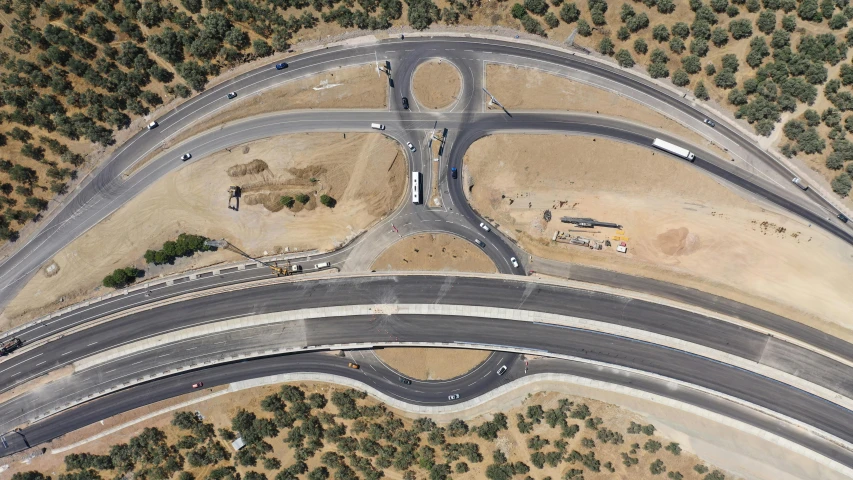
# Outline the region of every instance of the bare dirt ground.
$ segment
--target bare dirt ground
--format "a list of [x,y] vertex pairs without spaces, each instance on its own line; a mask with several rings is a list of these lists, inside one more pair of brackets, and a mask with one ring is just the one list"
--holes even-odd
[[[688,480],[703,478],[693,470],[693,465],[702,464],[714,468],[692,453],[690,441],[680,430],[671,427],[657,430],[653,436],[642,434],[628,434],[626,430],[632,421],[646,425],[652,420],[649,416],[592,399],[566,394],[567,386],[557,384],[559,393],[543,391],[515,392],[501,403],[504,408],[464,412],[461,416],[471,427],[491,419],[492,414],[501,411],[508,416],[509,429],[500,433],[495,441],[483,440],[473,433],[450,441],[475,442],[484,458],[482,463],[469,463],[470,471],[465,474],[454,474],[453,479],[484,479],[487,466],[492,463],[492,451],[501,450],[510,462],[525,462],[537,478],[560,478],[571,468],[584,467],[563,462],[557,467],[534,468],[531,464],[527,440],[536,435],[551,442],[542,452],[554,451],[553,443],[560,438],[560,428],[551,428],[544,422],[534,426],[530,434],[521,434],[516,427],[516,414],[526,414],[528,405],[541,405],[544,410],[557,408],[559,399],[566,399],[577,405],[585,403],[593,416],[603,421],[600,427],[619,432],[624,436],[624,445],[605,444],[596,438],[596,431],[585,427],[582,420],[569,419],[569,424],[580,424],[580,432],[567,441],[567,452],[592,450],[602,464],[601,473],[594,473],[585,468],[584,477],[596,479],[615,478],[648,479],[661,478],[650,473],[649,464],[659,458],[665,463],[667,472],[678,471]],[[70,450],[52,455],[50,450],[79,440],[79,435],[71,434],[50,443],[47,454],[32,460],[29,464],[11,463],[5,474],[35,470],[54,476],[65,473],[63,458],[70,453],[107,454],[110,445],[124,442],[147,427],[161,428],[167,435],[168,442],[173,445],[185,432],[170,425],[173,413],[167,413]],[[200,412],[207,423],[213,423],[215,428],[229,428],[231,419],[241,407],[263,418],[272,417],[258,406],[262,398],[279,390],[279,385],[254,388],[220,396],[197,403],[184,410]],[[665,445],[677,440],[683,450],[677,456],[662,449],[655,453],[649,453],[640,448],[632,456],[638,458],[639,464],[630,468],[622,466],[620,453],[629,451],[633,443],[643,444],[651,439]],[[293,463],[293,452],[283,441],[286,434],[268,441],[274,448],[268,456],[280,459],[285,468]],[[299,387],[307,394],[320,393],[329,398],[337,386],[319,383],[299,383]],[[323,452],[335,450],[335,442],[325,442],[325,446],[305,462],[310,470],[318,466]],[[183,468],[198,478],[206,478],[212,467],[193,468],[187,464]],[[403,420],[405,428],[411,428],[413,419],[421,416],[390,409]],[[390,468],[384,470],[386,478],[401,479],[403,472]],[[238,472],[244,475],[249,470],[264,472],[260,464],[254,468],[238,467]],[[335,422],[344,424],[350,433],[353,421],[336,417]],[[126,418],[143,415],[149,412],[141,410],[121,415]],[[594,440],[594,447],[583,447],[580,442],[585,438]],[[748,436],[734,434],[735,441],[752,441]],[[435,417],[439,424],[445,426],[453,415],[446,419]],[[610,461],[615,471],[611,474],[603,465]],[[359,404],[376,405],[376,400],[369,398]],[[324,410],[335,413],[336,408],[330,405]],[[726,471],[726,479],[739,478]],[[441,449],[437,448],[437,461],[441,461]],[[415,471],[423,476],[425,471],[414,466]],[[107,419],[104,425],[113,425],[113,419]],[[188,394],[181,401],[191,399]],[[757,478],[779,478],[767,476]]]
[[[225,238],[252,255],[279,253],[283,250],[329,249],[346,242],[396,207],[407,184],[407,164],[396,143],[379,134],[322,134],[318,133],[272,137],[220,152],[169,174],[60,252],[53,260],[61,269],[50,278],[42,272],[34,276],[4,312],[1,328],[10,328],[28,319],[27,312],[46,307],[58,308],[57,299],[64,297],[66,303],[91,294],[102,278],[116,268],[132,265],[144,266],[142,256],[147,249],[159,249],[164,241],[174,239],[180,232],[193,233],[216,239]],[[200,253],[179,263],[173,269],[157,268],[158,274],[174,273],[177,269],[196,268],[241,258],[231,252]],[[240,185],[243,190],[239,212],[227,208],[229,185]],[[308,194],[310,200],[304,205],[296,201],[292,209],[284,208],[278,201],[282,195],[295,196],[300,193]],[[338,201],[333,210],[318,203],[320,194],[328,194]],[[96,293],[105,293],[101,286]]]
[[377,79],[375,68],[372,64],[330,70],[319,74],[296,78],[280,86],[266,90],[259,94],[242,98],[238,95],[236,99],[227,102],[226,107],[203,119],[169,139],[163,146],[145,157],[134,165],[133,171],[137,170],[148,161],[181,142],[198,134],[227,123],[264,114],[291,110],[318,109],[382,109],[387,107],[387,82]]
[[495,273],[496,267],[489,257],[478,247],[467,241],[448,234],[419,234],[404,238],[393,245],[381,254],[374,262],[371,269],[378,271],[441,271]]
[[386,348],[375,350],[375,354],[386,364],[404,375],[414,379],[423,380],[446,380],[463,375],[478,366],[489,356],[490,352],[482,350],[471,350],[450,348],[446,349],[438,348]]
[[[646,149],[599,138],[550,135],[495,135],[476,142],[466,154],[464,176],[474,185],[469,198],[476,209],[499,224],[502,231],[518,239],[526,250],[536,255],[569,262],[582,263],[679,284],[714,293],[789,317],[849,340],[853,338],[846,281],[853,273],[853,258],[846,244],[775,209],[768,210],[733,191],[686,163]],[[600,241],[618,238],[627,242],[628,254],[617,254],[612,246],[600,251],[551,241],[556,230]],[[571,233],[574,226],[560,223],[560,216],[590,217],[623,225],[623,230],[600,228]],[[546,224],[542,216],[545,209],[552,210],[552,220]]]
[[563,77],[538,70],[515,66],[492,64],[487,64],[486,69],[486,85],[490,92],[510,111],[514,109],[535,110],[562,110],[606,115],[625,118],[688,140],[693,144],[705,147],[724,159],[731,159],[731,155],[690,129],[654,110],[620,95]]
[[413,94],[420,105],[429,109],[437,110],[447,108],[457,99],[461,89],[461,77],[456,67],[446,61],[436,60],[430,60],[418,66],[413,74]]

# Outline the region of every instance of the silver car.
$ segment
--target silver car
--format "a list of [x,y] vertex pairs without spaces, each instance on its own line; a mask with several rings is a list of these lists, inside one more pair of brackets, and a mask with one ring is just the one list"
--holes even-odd
[[449,401],[455,400],[460,398],[460,395],[458,394],[451,394],[453,395],[449,395],[448,398]]
[[487,232],[491,231],[490,230],[490,227],[484,223],[482,222],[481,221],[480,226],[481,228]]

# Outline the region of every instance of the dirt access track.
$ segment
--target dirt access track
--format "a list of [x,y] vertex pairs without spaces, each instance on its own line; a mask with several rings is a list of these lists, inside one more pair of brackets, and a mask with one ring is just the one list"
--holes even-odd
[[[806,323],[849,341],[853,340],[853,322],[850,315],[849,280],[853,274],[853,257],[847,244],[789,214],[750,200],[685,162],[651,150],[606,139],[557,135],[505,135],[490,136],[474,143],[464,157],[466,181],[474,182],[469,198],[475,209],[498,224],[504,233],[519,240],[522,247],[533,255],[590,265],[675,283],[731,298]],[[599,251],[551,241],[556,230],[601,241],[618,235],[628,243],[628,254],[618,254],[612,246]],[[560,222],[560,216],[585,217],[624,225],[622,236],[615,229],[597,228],[574,232],[578,227]],[[542,213],[549,208],[553,220],[545,223]]]
[[[397,143],[380,134],[311,133],[273,137],[238,146],[229,151],[222,151],[170,173],[57,254],[54,260],[60,271],[49,278],[43,271],[35,275],[5,310],[0,328],[7,329],[26,320],[45,307],[57,307],[58,298],[65,297],[65,304],[91,294],[105,276],[116,268],[132,265],[144,268],[143,254],[148,249],[159,249],[163,243],[184,232],[216,239],[225,238],[253,256],[284,250],[330,249],[349,240],[395,208],[400,202],[407,185],[407,162]],[[241,259],[234,252],[217,251],[179,260],[170,268],[156,267],[146,277],[171,271],[191,269]],[[239,211],[228,209],[228,187],[239,184],[243,191]],[[300,193],[308,194],[310,199],[305,205],[295,201],[292,209],[284,208],[278,200],[284,195],[295,196]],[[319,204],[320,194],[327,194],[338,200],[334,209]]]

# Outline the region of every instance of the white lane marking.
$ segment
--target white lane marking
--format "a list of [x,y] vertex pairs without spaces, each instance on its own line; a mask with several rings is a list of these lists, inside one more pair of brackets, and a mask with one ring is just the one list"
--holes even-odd
[[97,341],[92,343],[91,343],[86,346],[91,346],[96,344],[98,343]]
[[14,367],[22,364],[27,362],[42,355],[42,352],[38,354],[33,356],[28,359],[10,366],[2,370],[0,370],[0,374],[1,373],[10,369]]
[[64,353],[60,356],[64,356],[67,355],[71,353],[73,353],[73,351],[69,351]]

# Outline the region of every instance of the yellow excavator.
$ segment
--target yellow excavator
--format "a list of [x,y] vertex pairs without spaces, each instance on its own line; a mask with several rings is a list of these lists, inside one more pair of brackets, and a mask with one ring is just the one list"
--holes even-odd
[[[294,269],[289,260],[285,261],[284,266],[279,266],[278,262],[267,262],[251,256],[246,253],[223,238],[222,240],[209,240],[205,241],[205,245],[220,248],[234,252],[250,260],[260,263],[267,267],[278,277],[283,276],[287,276],[293,273]],[[295,269],[299,269],[298,265]]]

